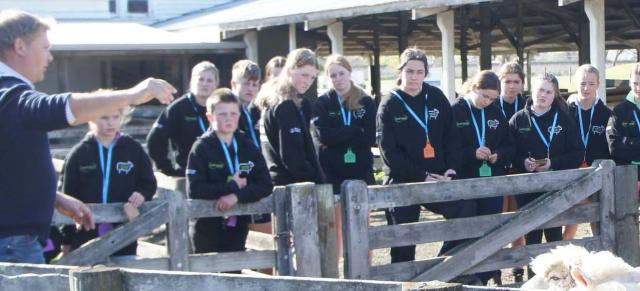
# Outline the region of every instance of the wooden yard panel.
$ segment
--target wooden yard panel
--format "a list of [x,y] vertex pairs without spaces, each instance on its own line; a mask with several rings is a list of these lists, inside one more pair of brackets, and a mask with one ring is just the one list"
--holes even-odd
[[[87,205],[91,210],[95,223],[118,223],[127,222],[128,219],[124,212],[124,203],[116,203],[102,204],[92,203]],[[54,213],[52,220],[52,225],[73,225],[76,223],[70,218],[61,214],[56,210]],[[142,214],[154,208],[163,203],[163,202],[154,200],[145,202],[139,208],[140,213]]]
[[614,176],[615,208],[616,254],[622,258],[628,263],[635,267],[640,266],[640,244],[639,240],[638,207],[637,168],[635,165],[629,165],[627,166],[620,166],[616,167]]
[[185,271],[189,270],[189,263],[188,259],[189,251],[189,229],[187,207],[184,195],[182,193],[170,190],[160,188],[158,191],[158,196],[168,203],[168,221],[166,231],[167,245],[171,270]]
[[463,273],[470,268],[481,262],[507,244],[545,223],[601,188],[603,172],[613,168],[605,168],[601,165],[586,176],[564,187],[560,190],[547,193],[542,197],[522,208],[517,215],[502,226],[488,233],[483,237],[461,249],[448,259],[413,279],[413,281],[428,281],[433,280],[448,281]]
[[288,203],[291,213],[291,218],[290,223],[292,232],[296,257],[296,276],[311,277],[322,277],[320,262],[321,262],[320,246],[318,230],[318,208],[313,183],[297,183],[288,185],[286,187]]
[[157,227],[167,222],[168,216],[168,203],[163,201],[161,204],[141,215],[132,221],[115,229],[104,236],[93,240],[85,244],[80,248],[75,250],[55,263],[61,265],[90,265],[102,261],[120,249],[133,242],[139,237],[147,234]]
[[270,195],[254,203],[240,203],[229,210],[224,212],[217,210],[216,206],[217,200],[187,200],[189,218],[192,219],[207,217],[219,217],[237,215],[247,215],[269,213],[273,213],[273,195]]
[[[408,224],[377,226],[369,229],[369,240],[370,248],[374,249],[403,246],[425,243],[473,238],[484,236],[488,232],[516,216],[515,212],[463,218],[412,223]],[[599,220],[599,203],[593,203],[588,205],[581,205],[575,206],[536,229],[539,229],[566,225],[571,224],[592,222]]]
[[349,180],[342,183],[341,188],[343,207],[343,222],[344,268],[344,274],[345,278],[354,279],[362,279],[369,278],[369,249],[369,237],[368,233],[369,227],[369,218],[368,191],[365,181]]
[[[276,266],[276,252],[272,250],[267,250],[263,251],[251,251],[241,252],[215,253],[195,254],[189,255],[188,260],[190,263],[190,271],[195,272],[209,272],[207,273],[219,272],[238,271],[244,269],[258,269],[271,268]],[[112,266],[150,270],[158,270],[165,271],[169,270],[169,258],[154,258],[152,259],[143,259],[131,260],[110,264]]]
[[615,252],[616,240],[615,233],[615,205],[614,184],[614,173],[615,163],[610,160],[603,160],[594,162],[594,166],[597,163],[605,169],[602,176],[602,187],[599,193],[600,202],[600,213],[599,234],[603,249],[610,251]]
[[96,267],[87,267],[72,269],[69,274],[69,283],[71,291],[112,291],[127,290],[123,288],[123,277],[120,270],[121,269],[109,267],[100,266]]
[[276,236],[275,246],[277,251],[277,267],[276,267],[278,275],[283,276],[288,276],[293,275],[292,268],[290,233],[290,226],[289,221],[290,211],[288,207],[286,207],[287,201],[285,187],[276,187],[272,195],[273,197],[273,204],[274,214],[272,224],[273,231]]
[[316,196],[318,201],[318,225],[320,244],[321,262],[322,278],[339,278],[338,257],[338,245],[335,201],[333,193],[332,185],[329,184],[315,185]]
[[7,291],[41,290],[54,291],[65,291],[69,290],[69,276],[65,274],[29,274],[25,274],[10,276],[0,274],[0,290]]
[[595,168],[580,169],[524,174],[496,177],[480,178],[457,180],[441,182],[412,183],[369,187],[369,205],[370,209],[386,208],[446,201],[502,196],[506,193],[514,195],[537,192],[546,192],[558,189],[583,177]]
[[10,263],[0,262],[0,274],[7,276],[15,276],[27,273],[38,274],[68,274],[69,270],[76,267],[71,266],[55,265],[38,264],[16,263]]

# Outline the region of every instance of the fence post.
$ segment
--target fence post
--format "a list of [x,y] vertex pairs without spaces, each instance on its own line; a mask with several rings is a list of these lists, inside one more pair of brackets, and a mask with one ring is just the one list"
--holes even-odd
[[167,244],[169,259],[169,266],[170,270],[183,271],[189,270],[189,264],[188,260],[189,250],[188,219],[187,206],[186,201],[182,193],[161,188],[158,188],[158,194],[159,198],[167,201],[169,206],[167,228],[166,232],[167,236]]
[[628,263],[636,267],[640,265],[640,248],[639,235],[638,212],[637,165],[628,165],[626,166],[619,166],[615,168],[615,218],[616,253]]
[[272,226],[276,241],[275,241],[277,253],[277,258],[276,267],[279,276],[293,276],[292,267],[290,241],[290,229],[288,221],[288,218],[290,214],[286,205],[287,201],[285,189],[284,187],[276,187],[273,192],[274,212],[274,219],[272,222]]
[[98,267],[83,267],[70,270],[69,275],[69,285],[71,291],[115,291],[124,290],[122,275],[120,269],[118,268],[100,266]]
[[616,235],[615,237],[616,227],[614,218],[615,210],[614,179],[614,175],[615,163],[611,160],[603,160],[598,163],[603,168],[602,185],[600,192],[600,212],[599,235],[602,247],[604,250],[615,251],[616,241]]
[[332,185],[329,184],[315,185],[315,192],[318,202],[318,225],[320,244],[321,262],[322,278],[339,278],[338,257],[337,225],[335,211],[335,199],[333,193]]
[[341,189],[344,213],[343,218],[344,264],[345,278],[352,279],[368,279],[370,270],[369,261],[369,250],[368,223],[369,211],[367,187],[366,182],[354,180],[349,180],[342,183]]
[[318,215],[317,202],[313,183],[297,183],[286,186],[287,197],[291,215],[290,225],[292,226],[294,245],[296,256],[296,276],[311,277],[321,277],[322,274],[320,264],[320,245],[318,233],[318,223],[317,219]]

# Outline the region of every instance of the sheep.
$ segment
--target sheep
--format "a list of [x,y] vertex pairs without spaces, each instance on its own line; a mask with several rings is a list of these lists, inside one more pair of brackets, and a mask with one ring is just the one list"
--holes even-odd
[[574,279],[571,277],[570,266],[579,266],[581,258],[589,255],[589,252],[584,248],[572,245],[559,246],[548,253],[542,254],[533,259],[530,266],[536,275],[528,280],[521,288],[527,290],[568,290],[576,286]]
[[582,259],[580,265],[574,265],[570,266],[571,270],[571,275],[577,285],[571,291],[592,290],[640,290],[640,270],[629,265],[620,258],[607,251],[600,251],[602,252],[592,253]]

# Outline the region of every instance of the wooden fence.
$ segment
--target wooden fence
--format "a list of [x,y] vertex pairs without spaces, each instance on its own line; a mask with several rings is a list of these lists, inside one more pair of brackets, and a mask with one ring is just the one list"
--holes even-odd
[[[318,226],[319,217],[325,222],[328,216],[333,217],[333,193],[330,185],[316,185],[309,183],[299,183],[275,188],[273,194],[255,203],[241,204],[226,212],[216,210],[216,201],[186,199],[183,193],[162,188],[158,189],[158,199],[143,203],[140,209],[140,216],[129,222],[123,210],[124,203],[88,204],[97,223],[125,223],[106,235],[88,242],[55,263],[62,265],[85,266],[103,262],[113,253],[162,225],[166,224],[167,249],[168,257],[112,262],[117,266],[143,269],[209,272],[220,272],[247,269],[276,268],[278,275],[289,275],[315,277],[338,277],[338,269],[336,248],[320,242],[335,241],[335,222],[332,229],[323,224]],[[270,213],[274,216],[275,245],[274,250],[251,250],[240,252],[201,254],[189,254],[189,244],[188,223],[190,219],[236,215],[249,215]],[[73,224],[72,220],[55,212],[52,225]],[[333,257],[333,268],[321,268],[322,263],[327,266],[325,258]],[[178,181],[173,183],[177,188],[184,184]]]
[[[428,281],[433,280],[448,281],[460,275],[526,265],[532,258],[560,244],[572,243],[593,250],[605,249],[613,251],[636,267],[640,262],[638,235],[638,202],[636,186],[636,166],[616,166],[611,160],[597,162],[589,168],[531,174],[471,179],[432,183],[421,183],[368,187],[363,181],[346,181],[342,186],[345,223],[343,227],[345,251],[344,278],[404,281]],[[536,192],[547,192],[543,196],[514,213],[499,214],[464,218],[372,227],[367,224],[370,210],[429,203],[522,194]],[[440,257],[424,260],[375,266],[369,265],[369,250],[459,239],[473,239],[447,257]],[[599,235],[575,240],[511,248],[503,248],[531,230],[586,222],[599,222]],[[585,205],[578,204],[597,191],[600,201]]]

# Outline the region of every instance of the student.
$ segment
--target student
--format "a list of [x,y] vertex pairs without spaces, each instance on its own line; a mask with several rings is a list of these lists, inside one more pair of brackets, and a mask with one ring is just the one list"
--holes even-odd
[[[408,48],[401,55],[397,81],[398,87],[383,98],[377,112],[377,135],[386,176],[384,184],[393,184],[445,180],[455,174],[459,161],[460,144],[451,107],[445,95],[437,88],[423,82],[428,73],[428,64],[426,55],[420,49]],[[462,214],[475,212],[474,204],[468,200],[443,203],[432,203],[424,206],[433,211],[442,214],[446,217],[458,217]],[[386,217],[389,225],[417,222],[420,214],[420,205],[386,209]],[[415,245],[391,248],[392,263],[415,260]],[[445,245],[441,252],[449,250]]]
[[[233,65],[232,72],[231,89],[238,98],[241,106],[241,116],[239,122],[238,128],[246,134],[258,149],[260,149],[259,130],[258,122],[260,118],[261,113],[257,106],[254,106],[253,102],[258,92],[260,86],[261,72],[259,66],[254,62],[247,60],[240,60]],[[270,214],[260,214],[251,216],[251,222],[250,229],[264,233],[271,233],[271,218]]]
[[[580,167],[587,167],[592,165],[593,161],[599,159],[609,159],[611,158],[606,137],[606,128],[612,111],[598,98],[597,94],[599,85],[599,70],[591,65],[586,64],[579,67],[574,76],[577,87],[577,98],[568,104],[570,111],[575,123],[577,124],[581,142],[583,155]],[[564,240],[570,240],[574,238],[577,231],[577,225],[566,225],[563,236]],[[597,224],[591,223],[592,233],[597,234]],[[592,198],[587,198],[584,202],[589,203]]]
[[[517,62],[510,62],[503,65],[500,69],[499,74],[501,91],[499,101],[494,103],[500,110],[507,122],[509,121],[514,114],[525,107],[526,100],[523,96],[524,84],[525,76],[522,68]],[[503,212],[512,212],[517,210],[516,196],[505,196],[503,202]],[[524,270],[518,267],[511,270],[516,282],[523,282]],[[524,236],[511,243],[512,247],[525,245]],[[507,174],[514,174],[515,172],[510,162],[506,167]]]
[[[492,105],[497,98],[500,91],[500,80],[493,72],[486,70],[480,72],[466,84],[463,96],[457,99],[452,108],[462,145],[460,166],[457,171],[457,179],[498,176],[506,175],[506,165],[510,164],[514,151],[513,142],[509,130],[508,122],[499,108]],[[473,200],[476,204],[476,213],[466,213],[465,216],[476,216],[494,214],[502,212],[503,197],[492,197]],[[478,278],[486,285],[489,279],[501,276],[499,271],[477,273]]]
[[308,91],[315,80],[318,72],[318,65],[316,56],[310,49],[302,48],[290,52],[282,72],[274,82],[257,105],[263,110],[261,122],[261,133],[262,151],[267,163],[273,182],[277,185],[285,185],[298,182],[312,182],[321,183],[323,179],[309,130],[309,123],[311,116],[311,106],[308,100],[302,98],[302,94]]
[[[257,201],[271,193],[273,187],[263,158],[259,150],[247,136],[237,131],[240,114],[240,107],[236,96],[228,88],[222,88],[213,92],[212,96],[206,101],[207,117],[211,125],[210,129],[195,142],[189,155],[187,171],[187,179],[190,199],[217,199],[216,208],[220,211],[227,211],[239,203],[247,203]],[[193,238],[195,253],[244,251],[248,230],[249,216],[231,216],[227,217],[200,218],[196,221]]]
[[265,80],[263,81],[267,82],[278,77],[284,66],[287,59],[281,56],[276,56],[272,58],[271,58],[265,67]]
[[[86,203],[102,203],[127,202],[137,209],[145,201],[150,200],[154,194],[157,186],[150,160],[141,145],[129,136],[120,132],[123,120],[125,109],[120,109],[89,123],[90,131],[84,139],[72,148],[66,159],[61,178],[62,191]],[[97,225],[96,229],[87,231],[78,229],[73,225],[68,225],[63,228],[64,239],[62,249],[64,255],[92,239],[104,235],[119,224],[104,223]],[[115,256],[135,255],[137,246],[135,242],[114,253]]]
[[[578,167],[583,157],[583,151],[579,140],[577,127],[567,109],[565,102],[559,94],[557,78],[550,74],[546,73],[537,78],[532,88],[531,102],[527,102],[525,109],[516,113],[510,120],[510,129],[516,143],[516,153],[513,162],[514,168],[522,173],[570,169]],[[526,235],[526,244],[537,244],[541,242],[543,231],[547,242],[562,240],[562,227],[555,227],[542,230],[534,230]],[[542,193],[531,193],[517,196],[518,207],[522,207],[542,195]]]
[[[340,55],[332,55],[325,61],[325,73],[331,81],[332,88],[317,99],[314,107],[313,132],[314,141],[318,147],[319,160],[327,181],[333,185],[333,192],[338,194],[343,181],[351,179],[363,180],[370,185],[375,184],[373,173],[373,157],[371,149],[375,143],[375,125],[376,105],[373,99],[361,88],[354,83],[351,78],[352,67],[346,58]],[[338,235],[338,253],[342,255],[342,208],[336,207],[336,219]]]
[[[187,157],[194,141],[205,132],[209,125],[206,116],[205,104],[206,100],[217,87],[219,82],[219,73],[214,63],[203,61],[194,66],[192,70],[190,85],[190,91],[164,109],[148,134],[147,141],[149,154],[159,171],[169,176],[184,177]],[[175,152],[175,166],[170,160]],[[173,152],[169,155],[169,143]]]
[[[640,165],[640,110],[638,106],[640,105],[640,63],[635,63],[630,74],[629,83],[631,91],[627,98],[618,105],[614,107],[607,129],[607,137],[611,154],[617,165]],[[638,181],[640,181],[640,171],[638,171]]]

